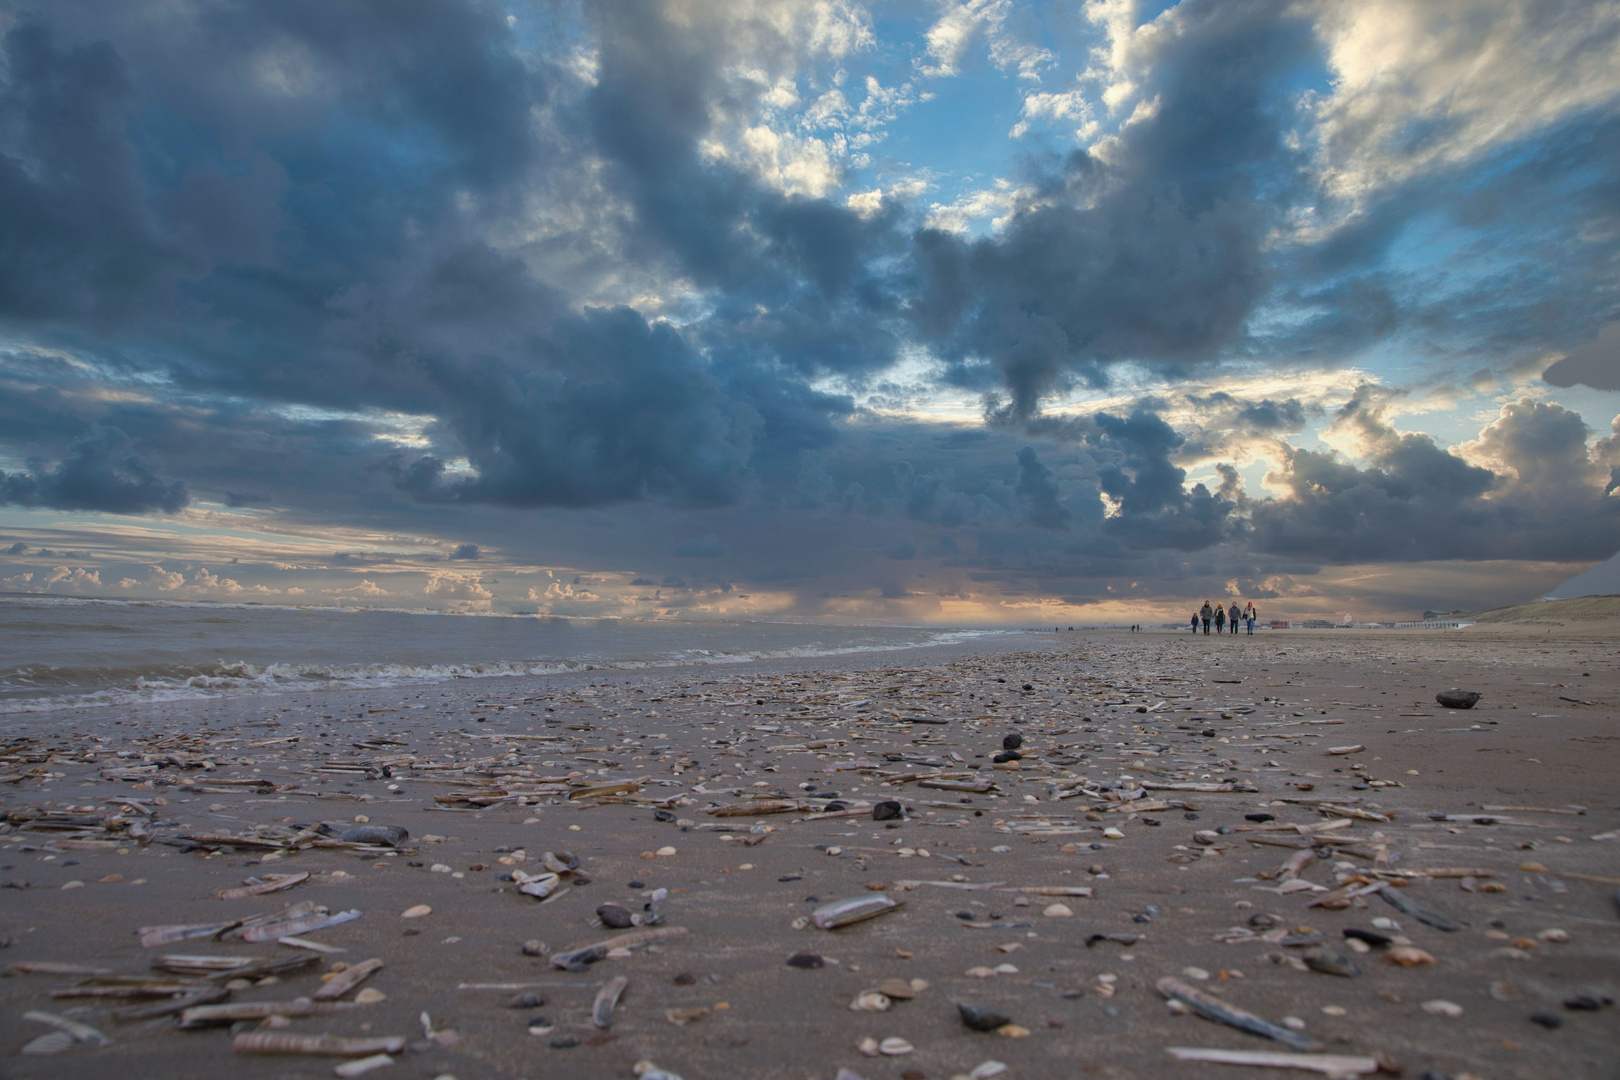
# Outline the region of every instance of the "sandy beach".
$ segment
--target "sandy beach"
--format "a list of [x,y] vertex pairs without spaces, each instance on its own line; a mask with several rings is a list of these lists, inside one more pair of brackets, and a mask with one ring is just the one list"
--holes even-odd
[[[820,660],[452,681],[438,686],[31,713],[8,718],[0,755],[0,970],[0,1077],[326,1077],[344,1058],[232,1052],[235,1035],[269,1032],[403,1041],[378,1078],[631,1077],[642,1060],[689,1080],[888,1078],[1295,1076],[1292,1070],[1175,1061],[1167,1047],[1339,1055],[1450,1078],[1613,1077],[1620,949],[1620,735],[1614,630],[1599,624],[1557,631],[1280,632],[1238,637],[1077,632]],[[220,1003],[291,1002],[269,1020],[118,1019],[115,1010],[180,1004],[183,997]],[[1186,987],[1278,1025],[1295,1047],[1203,1018],[1168,1000]],[[240,976],[159,962],[173,956],[312,962]],[[898,905],[835,930],[817,929],[811,915],[839,900]],[[57,1054],[19,1053],[53,1028],[30,1010],[91,1025]],[[281,944],[277,913],[360,914]],[[406,830],[394,846],[342,840],[358,823]],[[627,949],[568,965],[562,954],[628,934]],[[220,892],[307,874],[285,889],[231,900]],[[1435,703],[1448,687],[1483,695],[1469,711]],[[991,1032],[967,1027],[958,1005],[994,1012]],[[382,965],[365,979],[322,978],[374,958]],[[628,980],[609,1014],[592,1006],[617,977]],[[345,1004],[309,1015],[323,985]],[[995,762],[1009,736],[1020,759]]]

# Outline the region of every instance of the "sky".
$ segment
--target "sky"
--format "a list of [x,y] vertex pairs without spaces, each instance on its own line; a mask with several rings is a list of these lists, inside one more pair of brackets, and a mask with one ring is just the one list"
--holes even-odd
[[1525,602],[1620,548],[1620,3],[1547,0],[1085,0],[506,0],[0,0],[0,592],[627,618],[742,618],[1022,626],[1178,621],[1205,599],[1253,600],[1262,617],[1388,619]]

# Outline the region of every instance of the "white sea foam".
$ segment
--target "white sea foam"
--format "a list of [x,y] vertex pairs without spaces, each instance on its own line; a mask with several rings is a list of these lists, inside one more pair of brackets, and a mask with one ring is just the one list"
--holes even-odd
[[[64,603],[58,600],[7,598],[0,602],[0,631],[16,646],[0,674],[0,714],[315,691],[328,692],[430,684],[451,680],[555,675],[588,670],[631,670],[839,656],[955,644],[1003,631],[730,622],[567,622],[531,619],[422,619],[418,613],[138,602]],[[217,659],[224,650],[250,659]]]

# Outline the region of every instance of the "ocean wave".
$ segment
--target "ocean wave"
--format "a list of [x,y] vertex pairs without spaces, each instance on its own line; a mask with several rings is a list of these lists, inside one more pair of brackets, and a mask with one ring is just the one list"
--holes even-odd
[[[915,639],[884,643],[810,644],[772,649],[685,649],[647,657],[419,664],[403,663],[282,663],[262,664],[223,660],[207,664],[155,666],[125,670],[31,665],[0,673],[0,715],[74,708],[102,707],[302,692],[327,692],[431,684],[450,680],[555,675],[602,670],[637,670],[838,656],[943,646],[1007,632],[998,630],[921,631]],[[73,690],[100,683],[99,689]]]

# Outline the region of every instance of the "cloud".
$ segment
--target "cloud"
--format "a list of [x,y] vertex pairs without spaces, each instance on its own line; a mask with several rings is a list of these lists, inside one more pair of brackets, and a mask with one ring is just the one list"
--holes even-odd
[[1542,379],[1554,386],[1567,387],[1583,384],[1595,389],[1612,391],[1620,390],[1620,323],[1611,323],[1600,331],[1596,338],[1577,347],[1543,371]]
[[702,540],[692,539],[685,540],[676,545],[674,552],[677,556],[692,558],[711,559],[723,557],[727,551],[726,546],[713,536]]
[[458,607],[482,609],[488,608],[494,597],[493,593],[478,581],[477,576],[445,573],[433,573],[421,592],[428,598]]
[[189,498],[184,481],[168,481],[158,478],[146,462],[131,452],[132,441],[118,428],[109,427],[97,429],[71,445],[68,456],[51,469],[42,462],[33,462],[29,473],[0,474],[0,503],[74,510],[94,510],[120,514],[138,514],[153,511],[176,513],[187,505]]
[[481,554],[479,546],[475,544],[465,543],[456,547],[447,558],[454,560],[476,560],[480,558]]

